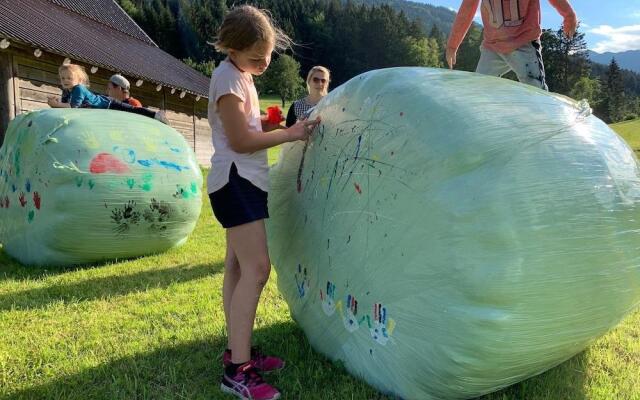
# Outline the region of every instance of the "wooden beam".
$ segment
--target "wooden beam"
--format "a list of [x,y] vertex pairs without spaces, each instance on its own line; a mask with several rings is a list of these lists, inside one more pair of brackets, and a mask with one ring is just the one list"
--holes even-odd
[[[194,154],[198,155],[197,154],[198,149],[197,140],[197,133],[196,124],[197,120],[196,111],[196,102],[194,99],[193,104],[193,113],[192,117],[193,125],[193,132],[194,144],[193,148]],[[196,158],[197,160],[197,155]]]
[[7,52],[0,52],[0,146],[2,145],[5,133],[9,123],[16,115],[13,64],[13,58],[11,53]]

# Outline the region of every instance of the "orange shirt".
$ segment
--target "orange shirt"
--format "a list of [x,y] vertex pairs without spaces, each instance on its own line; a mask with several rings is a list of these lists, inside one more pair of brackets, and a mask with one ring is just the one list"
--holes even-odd
[[[471,25],[477,9],[481,2],[481,13],[484,31],[482,45],[487,49],[503,54],[507,54],[524,45],[539,38],[542,32],[540,24],[541,20],[540,0],[463,0],[454,22],[448,42],[448,47],[457,50]],[[575,23],[576,16],[568,0],[549,0],[549,2],[565,20],[572,19]]]
[[134,107],[138,107],[138,108],[142,107],[142,103],[138,100],[132,97],[129,97],[122,102],[125,103],[126,103]]

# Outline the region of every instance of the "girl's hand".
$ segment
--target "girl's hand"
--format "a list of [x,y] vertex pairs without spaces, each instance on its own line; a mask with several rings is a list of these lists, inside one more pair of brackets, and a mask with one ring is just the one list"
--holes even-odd
[[449,69],[453,69],[456,63],[457,54],[457,50],[449,47],[447,47],[446,50],[446,59]]
[[59,99],[55,96],[48,96],[47,102],[50,107],[54,108],[58,108],[60,103]]
[[287,129],[289,136],[290,141],[303,140],[308,139],[312,132],[315,128],[321,121],[319,116],[314,120],[309,121],[307,120],[303,121],[299,121],[291,127]]

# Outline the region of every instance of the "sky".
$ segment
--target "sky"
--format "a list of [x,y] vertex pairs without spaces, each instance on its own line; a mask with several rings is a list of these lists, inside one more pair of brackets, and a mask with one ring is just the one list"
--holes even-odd
[[[581,23],[581,31],[585,33],[589,49],[600,53],[607,52],[620,52],[630,50],[640,50],[640,0],[572,0],[571,3]],[[558,29],[562,22],[562,18],[547,0],[539,0],[542,7],[542,28]],[[418,2],[447,7],[456,11],[463,0],[412,0]],[[478,12],[476,21],[482,23]]]

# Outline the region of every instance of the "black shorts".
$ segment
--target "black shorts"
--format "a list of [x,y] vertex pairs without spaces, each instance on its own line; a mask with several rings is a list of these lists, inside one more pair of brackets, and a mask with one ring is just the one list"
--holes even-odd
[[229,175],[229,182],[209,196],[213,211],[216,218],[224,228],[228,228],[267,218],[269,217],[267,202],[268,193],[258,188],[249,181],[239,175],[235,164],[232,164]]

